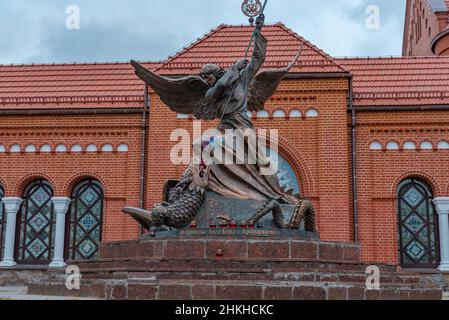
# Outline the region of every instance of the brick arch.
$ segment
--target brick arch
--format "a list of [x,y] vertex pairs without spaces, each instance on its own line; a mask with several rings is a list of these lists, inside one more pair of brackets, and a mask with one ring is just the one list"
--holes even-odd
[[430,175],[424,172],[420,171],[411,171],[406,173],[405,173],[400,176],[397,178],[392,186],[392,193],[396,199],[397,194],[397,189],[400,183],[405,180],[408,179],[413,179],[411,178],[419,179],[426,183],[432,191],[434,197],[435,196],[441,195],[442,191],[439,185],[435,179]]
[[[389,139],[391,140],[387,140],[383,145],[385,145],[385,150],[389,152],[394,151],[395,151],[403,150],[403,143],[401,143],[401,141],[394,139]],[[398,145],[398,149],[389,149],[388,146],[391,143],[396,143]],[[380,139],[379,141],[382,143],[382,142]]]
[[[273,117],[273,119],[279,119],[279,120],[288,118],[289,117],[289,113],[288,108],[284,107],[277,106],[273,108],[271,113],[271,117]],[[284,112],[285,117],[276,118],[274,117],[274,113],[278,111],[280,111]]]
[[415,144],[417,150],[420,146],[420,142],[418,140],[410,138],[404,138],[400,144],[400,149],[404,150],[405,149],[404,147],[405,143],[410,142]]
[[[55,150],[55,145],[53,143],[47,142],[42,142],[38,144],[37,144],[34,143],[34,144],[39,152],[42,147],[47,145],[51,147],[53,152],[54,148]],[[31,144],[33,144],[32,142]]]
[[100,182],[102,186],[103,190],[104,197],[106,198],[109,193],[108,190],[108,185],[104,179],[100,176],[94,173],[88,172],[80,172],[82,173],[78,173],[70,178],[65,185],[63,189],[63,196],[67,197],[71,197],[73,189],[74,189],[77,184],[84,180],[89,179],[94,179]]
[[378,143],[381,145],[381,149],[384,150],[386,147],[386,143],[382,142],[381,139],[372,139],[374,140],[370,140],[368,144],[368,148],[371,148],[374,143]]
[[305,161],[298,150],[288,142],[288,140],[282,137],[279,137],[278,146],[280,155],[284,157],[288,161],[292,167],[296,175],[299,179],[299,183],[302,188],[301,193],[310,196],[317,194],[316,186],[312,175]]
[[58,186],[52,178],[46,174],[42,173],[30,173],[19,180],[14,189],[14,195],[18,197],[22,197],[23,193],[28,185],[33,181],[38,179],[42,179],[47,180],[50,184],[52,188],[55,195],[58,194],[59,189]]

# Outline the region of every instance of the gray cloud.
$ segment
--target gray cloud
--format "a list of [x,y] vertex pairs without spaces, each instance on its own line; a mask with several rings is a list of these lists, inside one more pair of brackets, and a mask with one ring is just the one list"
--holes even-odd
[[[202,0],[173,0],[169,1],[141,0],[116,1],[110,0],[42,0],[38,1],[20,0],[1,0],[0,6],[0,63],[38,63],[126,61],[132,58],[142,60],[159,60],[165,58],[221,23],[234,24],[248,23],[240,10],[241,0],[222,0],[218,1]],[[266,12],[268,22],[282,22],[333,56],[401,55],[401,50],[405,1],[371,0],[269,0]],[[78,5],[81,11],[81,30],[68,30],[65,26],[65,7],[72,4]],[[380,30],[368,30],[365,25],[367,5],[379,5],[381,16]]]

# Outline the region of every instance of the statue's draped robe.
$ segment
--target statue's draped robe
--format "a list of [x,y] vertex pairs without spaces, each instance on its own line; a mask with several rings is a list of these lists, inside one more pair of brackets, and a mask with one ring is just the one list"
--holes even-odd
[[[248,92],[251,81],[257,73],[264,62],[266,54],[267,40],[259,31],[255,35],[255,46],[251,63],[244,69],[240,72],[234,69],[229,69],[206,94],[206,100],[209,106],[215,110],[216,114],[216,118],[220,119],[219,131],[223,132],[227,129],[255,129],[248,116]],[[257,164],[248,164],[248,144],[245,139],[245,164],[213,164],[210,172],[208,189],[224,196],[265,201],[275,199],[283,203],[289,202],[281,190],[278,178],[276,174],[266,175],[262,175],[260,170],[263,163],[266,163],[266,157],[258,157]]]

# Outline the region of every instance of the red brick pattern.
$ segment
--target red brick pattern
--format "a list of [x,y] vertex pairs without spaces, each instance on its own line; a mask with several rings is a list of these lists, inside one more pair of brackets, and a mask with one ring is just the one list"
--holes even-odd
[[425,0],[407,0],[405,23],[405,28],[403,44],[403,55],[412,56],[432,56],[431,45],[432,40],[448,25],[448,8],[442,8],[439,6],[436,8],[431,6],[436,2]]
[[[2,144],[7,146],[7,151],[13,144],[18,144],[23,148],[21,153],[0,153],[0,163],[2,184],[5,189],[5,196],[16,196],[21,197],[26,186],[35,179],[42,178],[47,179],[53,187],[55,197],[70,197],[74,186],[83,179],[90,178],[96,179],[101,183],[104,190],[105,200],[103,223],[103,240],[109,241],[116,240],[124,240],[137,237],[139,228],[133,221],[121,213],[121,208],[125,205],[139,205],[139,180],[141,133],[140,126],[142,115],[134,115],[47,116],[20,116],[0,117],[0,139]],[[83,148],[92,143],[100,147],[105,144],[113,144],[115,152],[87,152],[75,153],[71,152],[59,153],[55,152],[55,146],[62,143],[70,149],[73,144],[81,144]],[[53,148],[51,153],[24,153],[24,147],[29,144],[35,144],[38,148],[47,143]],[[121,144],[126,144],[130,147],[128,152],[117,152],[116,147]]]

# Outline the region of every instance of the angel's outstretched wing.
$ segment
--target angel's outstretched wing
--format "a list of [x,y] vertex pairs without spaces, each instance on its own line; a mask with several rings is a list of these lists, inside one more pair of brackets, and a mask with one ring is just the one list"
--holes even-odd
[[249,91],[248,104],[248,110],[256,112],[264,110],[264,104],[275,92],[282,80],[289,71],[297,62],[301,54],[303,46],[301,46],[298,53],[289,65],[285,68],[279,69],[265,70],[260,72],[255,76],[250,85]]
[[131,63],[135,69],[137,76],[150,86],[159,96],[164,103],[174,112],[185,114],[193,114],[202,104],[205,97],[205,94],[209,88],[208,84],[199,76],[193,76],[195,75],[179,78],[169,78],[160,76],[144,67],[135,61],[131,61]]

